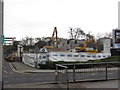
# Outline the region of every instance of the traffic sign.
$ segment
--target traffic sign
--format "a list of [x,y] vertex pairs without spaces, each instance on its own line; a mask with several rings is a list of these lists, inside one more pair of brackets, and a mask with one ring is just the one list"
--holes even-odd
[[1,38],[2,45],[4,42],[4,35],[2,33]]

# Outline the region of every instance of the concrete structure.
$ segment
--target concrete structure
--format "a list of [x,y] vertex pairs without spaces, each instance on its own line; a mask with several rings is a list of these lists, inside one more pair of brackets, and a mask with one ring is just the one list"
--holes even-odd
[[1,37],[3,33],[3,0],[0,0],[0,90],[4,87],[3,86],[2,74],[3,60],[3,45],[1,41]]
[[110,53],[111,45],[111,39],[107,38],[103,40],[103,53]]
[[23,46],[22,45],[18,45],[17,48],[17,56],[20,57],[21,57],[21,53],[23,53]]
[[[75,44],[75,40],[72,40],[68,39],[70,40],[66,39],[60,39],[59,41],[58,48],[62,48],[66,50],[70,50],[77,46],[79,45],[77,44]],[[70,43],[67,43],[68,42]]]
[[86,40],[77,40],[71,39],[67,40],[68,39],[64,40],[61,40],[60,45],[59,43],[59,48],[64,48],[66,50],[71,50],[75,48],[76,47],[80,47],[78,46],[82,47],[85,41]]
[[98,51],[100,51],[104,53],[110,53],[111,45],[111,39],[109,38],[101,38],[96,42],[98,43],[97,48],[98,46]]
[[58,45],[58,48],[62,48],[66,50],[67,50],[67,39],[62,39],[58,40],[60,41]]
[[[58,48],[65,48],[63,49],[72,51],[76,48],[74,47],[83,47],[83,46],[86,41],[85,39],[79,40],[70,39],[66,40],[68,39],[64,40],[65,39],[61,40],[58,46]],[[86,45],[86,49],[88,50],[92,49],[93,51],[93,48],[96,48],[96,44],[95,46],[94,42],[91,42]]]

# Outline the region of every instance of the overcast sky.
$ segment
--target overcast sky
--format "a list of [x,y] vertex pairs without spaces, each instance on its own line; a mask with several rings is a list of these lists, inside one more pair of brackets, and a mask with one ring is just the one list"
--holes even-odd
[[49,36],[51,37],[55,26],[56,27],[57,27],[58,32],[58,36],[61,37],[65,38],[69,38],[68,31],[69,31],[69,27],[78,28],[80,28],[86,32],[86,33],[90,31],[95,35],[98,33],[112,32],[112,29],[118,28],[118,1],[120,0],[4,0],[4,31],[5,37],[16,37],[18,41],[19,40],[26,36],[33,37],[44,37]]

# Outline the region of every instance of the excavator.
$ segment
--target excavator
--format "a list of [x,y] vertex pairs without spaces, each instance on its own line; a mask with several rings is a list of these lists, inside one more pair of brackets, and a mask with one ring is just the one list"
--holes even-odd
[[[46,49],[58,48],[58,36],[57,36],[57,27],[55,27],[52,35],[51,40],[52,41],[52,45],[51,46],[44,46],[43,48],[46,48]],[[56,36],[55,36],[56,33]],[[55,40],[56,40],[56,41]],[[56,42],[56,43],[55,43]]]
[[75,47],[76,52],[80,52],[93,53],[97,53],[97,49],[96,51],[94,47],[93,50],[88,50],[86,49],[87,45],[88,44],[92,42],[94,42],[95,46],[96,44],[96,43],[94,39],[92,38],[94,37],[90,38],[86,41],[85,42],[83,45],[83,47]]
[[15,54],[13,51],[13,53],[9,55],[6,57],[5,58],[6,61],[10,62],[14,62],[17,58],[16,52]]

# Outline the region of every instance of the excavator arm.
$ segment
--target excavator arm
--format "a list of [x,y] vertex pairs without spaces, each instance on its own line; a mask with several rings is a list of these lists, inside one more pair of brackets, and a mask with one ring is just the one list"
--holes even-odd
[[[55,27],[51,38],[52,44],[51,46],[46,46],[42,47],[45,48],[50,49],[54,47],[54,43],[55,44],[55,48],[58,48],[58,40],[57,31],[57,27]],[[56,36],[55,37],[55,35],[56,35]],[[55,41],[55,40],[56,40],[57,41]],[[56,45],[55,43],[56,42]]]
[[86,50],[87,44],[91,43],[89,42],[94,42],[94,44],[96,44],[95,40],[92,38],[88,40],[83,44],[83,47],[75,47],[75,49],[77,52],[81,51],[79,52],[83,51],[82,52],[92,53],[96,53],[98,51],[94,50]]
[[[51,38],[52,42],[53,46],[54,45],[54,41],[56,38],[56,42],[55,40],[56,44],[56,48],[58,48],[58,40],[57,31],[57,27],[55,27]],[[55,35],[56,33],[56,37]],[[55,37],[54,38],[54,36],[55,36]]]

